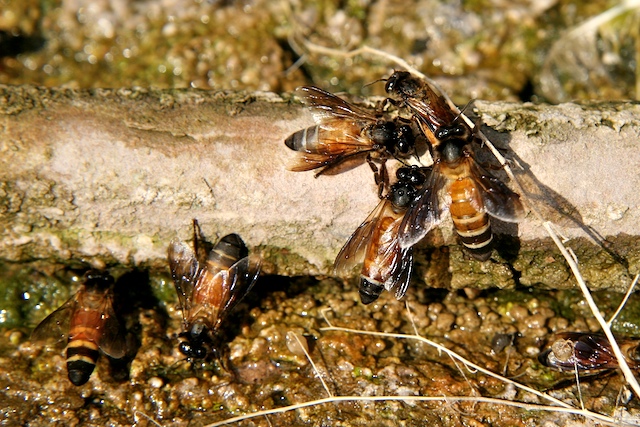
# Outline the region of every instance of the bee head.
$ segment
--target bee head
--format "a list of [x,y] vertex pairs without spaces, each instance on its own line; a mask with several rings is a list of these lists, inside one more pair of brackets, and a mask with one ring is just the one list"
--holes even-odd
[[415,136],[410,126],[408,125],[403,125],[398,127],[395,133],[395,146],[398,152],[402,154],[407,154],[415,145]]
[[426,176],[421,167],[414,166],[409,167],[402,167],[397,169],[396,173],[397,181],[407,183],[413,186],[418,186],[423,184],[426,180]]
[[201,343],[195,343],[187,341],[182,341],[179,346],[180,352],[186,356],[191,359],[204,359],[208,354],[208,349]]
[[408,208],[415,198],[416,194],[415,188],[408,184],[399,182],[393,185],[389,193],[388,198],[394,207],[399,208]]
[[96,270],[90,270],[85,273],[84,278],[84,285],[90,288],[106,289],[114,284],[114,278],[107,273]]
[[189,358],[198,359],[204,359],[209,353],[206,343],[208,338],[206,326],[201,319],[198,319],[192,323],[189,330],[180,334],[182,340],[179,346],[179,351]]
[[417,93],[421,84],[416,79],[412,78],[409,72],[403,71],[395,71],[389,78],[385,86],[385,91],[390,94],[395,93],[402,96],[410,97]]
[[452,125],[442,126],[435,131],[434,136],[440,141],[444,141],[454,139],[468,140],[470,136],[470,131],[468,127],[461,123],[457,123]]

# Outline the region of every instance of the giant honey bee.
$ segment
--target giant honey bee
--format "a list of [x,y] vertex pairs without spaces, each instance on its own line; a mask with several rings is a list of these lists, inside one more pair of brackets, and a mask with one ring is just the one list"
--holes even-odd
[[432,172],[419,194],[416,201],[408,210],[400,226],[400,243],[402,247],[412,246],[420,240],[436,225],[441,221],[443,211],[449,210],[455,229],[463,244],[474,258],[483,261],[488,259],[491,254],[493,236],[488,215],[506,222],[518,222],[524,215],[524,209],[519,196],[498,179],[492,176],[475,161],[472,146],[477,137],[474,132],[448,105],[443,97],[435,92],[429,85],[405,72],[395,72],[388,80],[386,86],[387,93],[398,95],[414,113],[422,130],[431,143],[434,162]]
[[216,337],[223,321],[228,314],[252,288],[259,275],[261,261],[257,256],[248,256],[248,250],[242,239],[236,234],[226,235],[211,249],[205,262],[199,262],[196,254],[197,246],[196,224],[194,222],[194,245],[195,251],[179,240],[172,240],[168,250],[168,260],[183,317],[183,331],[180,335],[181,341],[178,349],[190,359],[203,359],[213,352],[215,356]]
[[[355,159],[359,156],[368,163],[376,175],[376,182],[380,187],[380,196],[383,188],[382,183],[386,182],[386,174],[385,163],[388,158],[405,158],[415,152],[415,137],[410,124],[403,124],[401,119],[386,120],[348,103],[340,98],[317,87],[303,86],[296,91],[299,95],[312,109],[317,125],[295,132],[285,140],[286,146],[300,154],[298,160],[289,168],[294,171],[305,171],[321,168],[316,176],[348,160]],[[381,162],[380,170],[375,164],[374,160]]]
[[79,291],[59,308],[44,319],[34,330],[32,334],[32,341],[43,341],[49,338],[54,338],[59,342],[67,341],[66,353],[67,359],[67,370],[69,379],[74,385],[79,386],[84,384],[89,380],[98,359],[100,350],[108,356],[118,360],[126,355],[126,341],[122,330],[113,308],[113,277],[107,274],[92,270],[85,274],[85,279]]
[[397,182],[392,185],[388,193],[352,235],[336,257],[335,270],[338,275],[343,275],[348,272],[357,264],[363,263],[360,279],[359,295],[363,304],[369,304],[376,300],[383,290],[394,291],[397,300],[403,297],[408,287],[413,266],[413,247],[401,247],[398,240],[398,233],[402,218],[415,197],[419,186],[423,184],[426,178],[423,168],[415,167],[402,167],[397,170]]
[[[565,372],[576,370],[580,373],[590,373],[601,370],[614,369],[618,367],[619,363],[606,336],[599,334],[575,332],[556,333],[549,341],[549,346],[538,357],[541,364],[556,370]],[[616,340],[630,368],[635,369],[640,368],[640,340],[627,338]]]

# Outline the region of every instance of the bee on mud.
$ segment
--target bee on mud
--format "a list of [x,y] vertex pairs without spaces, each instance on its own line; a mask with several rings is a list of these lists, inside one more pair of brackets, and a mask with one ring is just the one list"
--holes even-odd
[[183,331],[180,335],[181,341],[179,349],[188,359],[204,359],[211,354],[217,358],[217,336],[223,321],[229,313],[251,289],[258,278],[261,261],[259,257],[248,255],[248,250],[242,239],[236,234],[225,235],[212,249],[204,262],[199,261],[197,255],[197,224],[194,222],[194,250],[190,249],[185,243],[175,240],[171,242],[168,251],[169,264],[183,317]]
[[[315,87],[304,86],[297,89],[297,92],[308,106],[312,109],[317,125],[293,133],[284,141],[287,147],[299,153],[298,159],[289,169],[295,171],[303,171],[320,169],[316,176],[327,172],[331,169],[351,160],[366,161],[374,172],[381,196],[383,189],[383,183],[387,182],[385,163],[388,158],[407,158],[415,152],[415,135],[410,125],[399,118],[388,120],[377,116],[355,106],[330,93]],[[380,162],[380,169],[376,166],[375,161]]]
[[357,264],[363,263],[360,279],[359,295],[363,304],[369,304],[376,300],[383,290],[394,291],[396,299],[402,299],[408,287],[413,266],[413,247],[401,247],[398,240],[399,228],[404,215],[426,178],[426,168],[412,167],[402,167],[397,170],[397,182],[392,185],[388,193],[352,235],[336,257],[335,270],[338,275],[345,275]]
[[[598,371],[618,368],[619,363],[606,336],[599,334],[574,332],[556,333],[549,341],[548,347],[538,356],[540,363],[550,368],[564,372],[576,370],[580,373],[591,373]],[[640,369],[640,339],[620,338],[617,342],[629,367],[633,369]]]
[[402,247],[412,246],[420,240],[435,226],[441,222],[443,211],[449,210],[455,229],[463,244],[474,258],[481,261],[487,260],[491,254],[493,237],[489,216],[505,222],[519,222],[525,213],[519,196],[498,179],[492,176],[477,163],[474,157],[472,144],[478,140],[473,130],[451,109],[442,96],[437,94],[429,85],[405,72],[396,72],[387,80],[386,91],[400,97],[414,113],[421,128],[430,142],[434,160],[433,171],[417,197],[416,201],[408,210],[400,226],[400,243]]
[[34,330],[32,334],[32,341],[37,342],[52,338],[60,342],[66,341],[67,370],[69,379],[74,385],[79,386],[85,384],[89,379],[94,369],[99,356],[99,350],[114,359],[120,359],[126,355],[126,342],[123,331],[114,311],[113,306],[113,277],[107,274],[92,270],[85,274],[85,279],[79,291],[59,308],[44,319]]

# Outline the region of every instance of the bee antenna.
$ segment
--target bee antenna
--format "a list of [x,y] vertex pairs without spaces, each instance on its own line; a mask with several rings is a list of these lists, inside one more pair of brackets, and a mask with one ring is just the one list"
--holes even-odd
[[384,81],[385,82],[389,79],[385,78],[379,78],[381,79],[374,80],[374,81],[364,85],[363,88],[370,86],[376,83]]
[[458,121],[460,118],[464,113],[471,105],[474,101],[475,103],[475,99],[470,99],[460,111],[456,117],[455,117],[454,121]]
[[411,167],[411,165],[405,161],[405,160],[398,157],[394,154],[393,156],[395,160],[396,160],[402,164],[402,166],[407,167]]
[[198,221],[196,218],[193,218],[193,237],[194,253],[197,259],[198,253],[198,242],[199,238],[197,237],[201,236],[202,231]]

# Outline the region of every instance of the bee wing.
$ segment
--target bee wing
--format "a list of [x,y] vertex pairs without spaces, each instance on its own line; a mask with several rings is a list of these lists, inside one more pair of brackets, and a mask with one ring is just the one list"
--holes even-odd
[[100,339],[97,344],[105,354],[115,359],[119,359],[125,356],[126,352],[126,342],[123,329],[114,311],[111,297],[105,298],[104,305],[102,309],[103,322],[102,326],[103,330]]
[[191,297],[193,293],[194,287],[202,274],[202,270],[192,249],[184,243],[178,240],[172,240],[169,246],[168,253],[168,258],[172,276],[177,293],[181,309],[183,313],[183,318],[186,319],[191,308]]
[[343,276],[352,271],[354,266],[363,262],[367,249],[376,230],[382,214],[391,203],[386,199],[382,199],[379,203],[360,226],[353,233],[337,255],[334,264],[334,271],[336,275]]
[[519,222],[526,214],[519,195],[513,191],[499,179],[492,176],[475,162],[472,162],[472,172],[484,206],[484,210],[490,215],[504,222]]
[[431,229],[441,221],[441,213],[449,203],[440,203],[438,195],[447,182],[447,178],[439,171],[438,165],[436,164],[423,187],[418,194],[415,200],[408,209],[403,218],[399,228],[399,243],[402,248],[407,248],[413,246],[423,238]]
[[387,232],[390,233],[390,241],[384,253],[381,264],[391,266],[389,278],[385,281],[384,286],[387,291],[394,292],[396,299],[401,299],[405,294],[408,288],[413,267],[413,247],[402,248],[399,242],[398,231],[403,218],[398,218]]
[[450,124],[455,122],[458,116],[451,108],[443,97],[436,93],[426,82],[422,88],[423,96],[409,97],[405,99],[406,104],[415,112],[420,120],[429,127],[430,131],[433,132],[438,128],[446,124]]
[[317,123],[323,123],[328,120],[335,119],[335,118],[360,122],[375,122],[377,117],[347,102],[335,95],[313,86],[303,86],[296,89],[296,94],[300,96],[308,106],[312,108],[313,113]]
[[582,334],[575,343],[574,348],[574,354],[578,365],[584,369],[605,369],[618,367],[618,362],[607,338],[601,335],[593,334]]
[[71,317],[77,306],[77,293],[60,307],[50,314],[36,326],[31,335],[31,342],[42,342],[54,340],[55,344],[65,343],[68,338]]
[[227,314],[245,297],[252,288],[259,277],[261,265],[261,260],[259,256],[251,255],[241,259],[233,265],[227,270],[223,270],[217,273],[222,281],[223,285],[220,291],[220,300],[218,315],[213,325],[213,330],[217,329],[219,325]]
[[396,265],[389,280],[385,284],[385,288],[389,291],[393,291],[396,299],[400,300],[405,294],[409,286],[412,270],[413,272],[413,247],[407,248],[400,248],[399,262]]
[[335,155],[329,155],[310,153],[304,153],[288,165],[289,170],[298,172],[301,171],[306,171],[336,164],[354,156],[364,153],[371,150],[365,150],[355,149],[353,150],[346,150],[342,153]]

